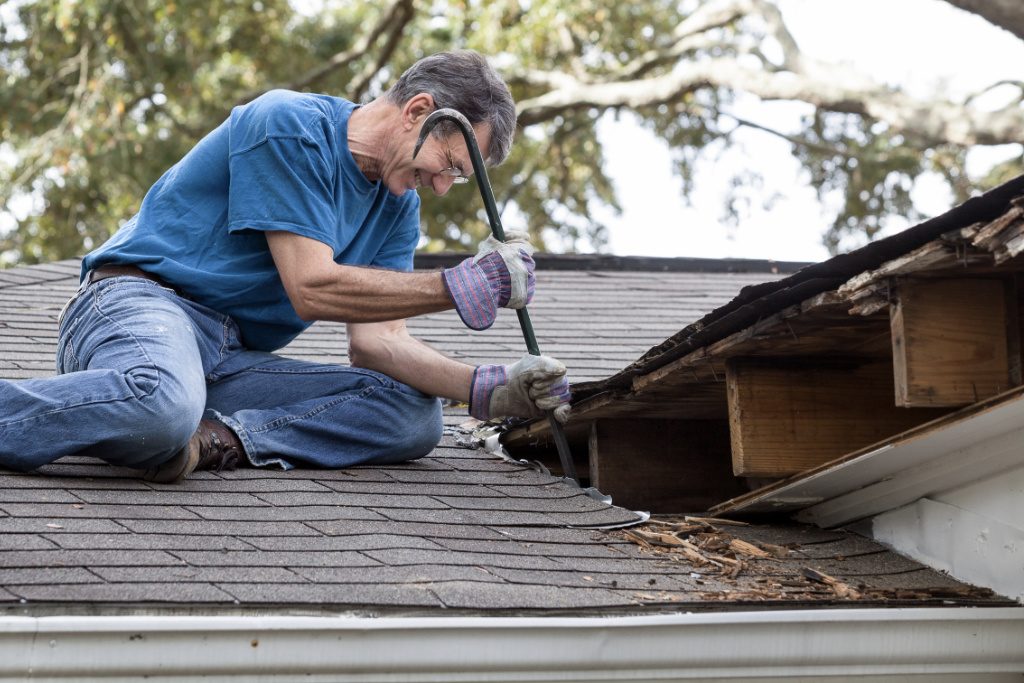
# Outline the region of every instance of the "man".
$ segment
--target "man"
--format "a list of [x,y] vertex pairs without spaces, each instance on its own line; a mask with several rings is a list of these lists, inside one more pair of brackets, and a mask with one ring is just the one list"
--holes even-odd
[[[61,315],[57,377],[0,383],[0,466],[28,470],[70,453],[93,455],[110,463],[144,470],[147,480],[176,483],[198,469],[229,468],[238,464],[331,467],[406,461],[430,453],[442,435],[439,395],[467,402],[474,417],[529,416],[551,408],[564,415],[569,397],[564,366],[550,358],[529,356],[513,365],[468,366],[445,357],[408,335],[404,318],[454,308],[469,327],[483,329],[492,325],[498,306],[523,307],[533,294],[533,261],[526,240],[484,242],[477,256],[441,273],[409,273],[419,236],[419,186],[441,195],[468,177],[472,165],[463,138],[435,129],[414,160],[412,152],[424,119],[437,108],[453,107],[469,118],[490,165],[504,161],[513,137],[516,111],[507,87],[480,56],[470,51],[433,55],[412,66],[384,96],[362,107],[339,98],[275,90],[239,108],[151,187],[138,212],[111,240],[84,258],[82,287]],[[347,322],[351,368],[288,359],[269,353],[287,344],[315,319]]]

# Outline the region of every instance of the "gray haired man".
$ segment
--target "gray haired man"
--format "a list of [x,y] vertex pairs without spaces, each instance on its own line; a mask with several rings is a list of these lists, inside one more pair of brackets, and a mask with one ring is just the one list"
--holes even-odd
[[[472,329],[489,328],[499,307],[521,307],[529,301],[534,287],[532,251],[525,240],[483,243],[477,256],[441,273],[409,273],[420,236],[418,187],[428,187],[438,196],[469,177],[471,165],[463,138],[435,130],[414,160],[412,152],[424,119],[437,108],[452,107],[467,116],[491,165],[501,163],[509,152],[515,125],[515,106],[505,84],[478,54],[462,51],[433,55],[414,64],[385,95],[363,106],[332,96],[273,91],[238,108],[154,184],[137,213],[110,240],[83,260],[82,287],[62,314],[57,377],[0,383],[0,466],[29,470],[69,453],[91,454],[114,464],[137,468],[153,481],[178,482],[197,469],[233,467],[237,464],[330,467],[406,461],[430,453],[442,434],[439,396],[470,402],[471,413],[482,418],[564,411],[569,398],[564,366],[549,357],[528,357],[512,365],[469,366],[448,358],[411,337],[404,318],[454,308]],[[351,367],[292,360],[274,354],[317,319],[347,323]]]

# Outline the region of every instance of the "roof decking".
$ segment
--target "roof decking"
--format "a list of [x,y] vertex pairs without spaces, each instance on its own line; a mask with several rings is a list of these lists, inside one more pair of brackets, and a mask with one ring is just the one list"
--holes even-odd
[[[474,448],[456,426],[465,420],[464,410],[448,409],[446,438],[430,457],[408,465],[335,471],[246,469],[231,473],[198,473],[180,486],[149,485],[126,472],[82,458],[66,458],[31,475],[0,472],[0,605],[9,612],[37,614],[79,612],[118,613],[159,610],[195,612],[279,610],[301,612],[330,610],[503,613],[609,610],[622,612],[778,605],[822,606],[838,604],[1008,604],[1004,600],[973,590],[847,532],[778,525],[735,527],[702,522],[692,548],[664,536],[694,523],[675,518],[630,533],[580,527],[621,525],[638,519],[638,514],[600,502],[525,463],[511,462]],[[608,376],[689,321],[726,302],[742,286],[773,277],[768,273],[566,271],[542,272],[538,300],[532,310],[542,349],[567,360],[577,379],[595,380]],[[0,377],[13,379],[51,374],[57,312],[76,285],[77,261],[0,272]],[[467,333],[450,313],[413,321],[414,333],[445,351],[472,362],[517,358],[522,348],[514,316],[505,316],[486,334]],[[333,361],[344,361],[343,327],[318,324],[287,349],[289,354]]]

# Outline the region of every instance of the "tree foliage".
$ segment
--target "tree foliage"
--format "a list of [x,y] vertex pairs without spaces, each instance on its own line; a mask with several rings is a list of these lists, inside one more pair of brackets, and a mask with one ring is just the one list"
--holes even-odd
[[[630,110],[674,149],[683,193],[691,191],[695,166],[715,143],[727,144],[736,127],[761,127],[729,113],[736,93],[809,102],[814,110],[797,134],[766,131],[786,138],[821,194],[838,192],[845,200],[825,241],[834,247],[845,233],[874,234],[889,214],[914,216],[908,192],[924,171],[940,172],[960,198],[1022,169],[1017,159],[978,182],[965,176],[965,151],[974,145],[1019,142],[1024,136],[1024,113],[1018,100],[999,112],[979,111],[969,102],[919,100],[838,66],[819,63],[800,53],[776,7],[766,0],[648,1],[592,0],[393,0],[388,4],[343,1],[301,13],[285,0],[11,0],[0,6],[0,199],[16,227],[0,232],[0,253],[28,263],[74,256],[105,239],[136,210],[148,186],[233,108],[274,87],[329,92],[359,101],[373,98],[418,57],[453,47],[472,48],[490,56],[512,86],[523,128],[509,161],[490,175],[510,224],[521,222],[548,244],[604,243],[604,226],[593,218],[597,205],[618,206],[594,123],[607,110]],[[424,225],[429,249],[465,248],[487,233],[486,223],[473,185],[456,187],[442,200],[424,196]],[[757,179],[734,178],[736,188]]]

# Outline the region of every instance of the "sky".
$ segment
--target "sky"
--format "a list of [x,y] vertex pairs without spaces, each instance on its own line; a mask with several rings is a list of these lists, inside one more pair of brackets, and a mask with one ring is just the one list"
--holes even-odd
[[[699,169],[691,207],[680,196],[680,180],[672,174],[672,155],[666,144],[634,124],[627,114],[618,120],[607,114],[599,124],[606,157],[606,168],[615,183],[624,212],[619,218],[609,212],[601,216],[609,226],[610,240],[604,251],[621,255],[758,258],[815,262],[829,257],[820,239],[832,218],[827,205],[823,207],[792,155],[789,143],[767,133],[745,129],[736,134],[744,149],[732,149],[720,160]],[[786,23],[803,52],[825,61],[846,63],[872,77],[926,96],[938,88],[952,97],[964,97],[1002,79],[1022,80],[1024,41],[940,0],[778,0]],[[722,222],[723,192],[731,171],[745,168],[757,171],[766,179],[763,189],[752,192],[752,211],[733,229]],[[764,103],[747,96],[731,112],[777,129],[794,131],[801,114],[809,110],[808,105],[784,102]],[[951,196],[937,178],[925,178],[912,194],[916,207],[929,217],[951,208]],[[979,175],[995,162],[1021,153],[1018,145],[972,151],[968,171]],[[895,220],[882,232],[887,235],[910,226],[906,221]],[[776,193],[783,197],[769,209],[762,208],[763,200]],[[1005,104],[1006,92],[993,91],[991,105]]]

